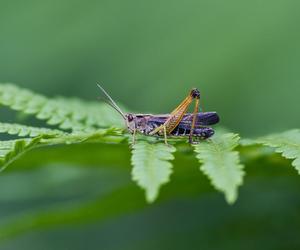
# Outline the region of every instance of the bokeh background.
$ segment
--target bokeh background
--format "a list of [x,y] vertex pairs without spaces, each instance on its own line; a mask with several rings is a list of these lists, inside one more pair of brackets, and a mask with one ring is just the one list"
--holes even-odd
[[[88,1],[67,0],[19,1],[0,0],[0,81],[14,83],[49,96],[61,95],[78,97],[94,101],[99,96],[95,83],[100,82],[117,101],[132,110],[157,113],[170,112],[187,94],[190,88],[198,87],[202,94],[202,106],[204,110],[218,111],[221,117],[222,125],[244,136],[251,137],[298,127],[300,123],[299,109],[300,79],[299,63],[300,59],[300,2],[292,0],[280,1],[233,1],[209,0],[165,1],[108,0]],[[268,173],[253,177],[242,189],[241,199],[232,208],[225,204],[221,195],[213,191],[205,177],[198,173],[199,180],[209,192],[190,199],[184,195],[163,204],[159,203],[136,213],[103,222],[96,216],[89,224],[77,225],[78,220],[74,220],[77,227],[67,226],[39,231],[38,227],[30,232],[5,243],[1,249],[88,249],[142,249],[242,249],[284,249],[298,249],[299,243],[295,234],[299,227],[299,200],[296,190],[299,186],[295,171],[283,169],[275,178],[270,178],[271,166]],[[1,216],[4,221],[8,217],[54,206],[60,202],[98,198],[113,185],[117,186],[124,182],[129,183],[129,150],[117,161],[101,163],[99,153],[94,152],[94,160],[81,162],[71,161],[72,151],[62,153],[68,160],[63,164],[50,161],[52,151],[43,158],[38,158],[39,153],[33,153],[0,177]],[[177,162],[178,168],[188,165],[194,166],[188,176],[196,174],[197,162],[182,159]],[[120,171],[91,167],[91,165],[123,165]],[[253,163],[250,173],[260,173],[259,164]],[[182,182],[182,186],[191,185],[187,176]],[[117,155],[124,151],[113,149]],[[25,166],[32,171],[22,171]],[[125,202],[125,196],[119,202]],[[285,164],[278,164],[280,169]]]
[[56,95],[78,96],[91,100],[96,99],[96,82],[100,82],[117,100],[132,109],[141,112],[170,112],[184,97],[191,87],[198,87],[202,93],[202,105],[204,110],[217,110],[220,114],[224,126],[248,136],[266,133],[296,127],[300,124],[299,107],[299,69],[300,51],[299,14],[300,2],[291,0],[283,1],[185,1],[90,1],[86,2],[78,1],[10,1],[0,0],[0,78],[2,82],[13,82],[51,96]]

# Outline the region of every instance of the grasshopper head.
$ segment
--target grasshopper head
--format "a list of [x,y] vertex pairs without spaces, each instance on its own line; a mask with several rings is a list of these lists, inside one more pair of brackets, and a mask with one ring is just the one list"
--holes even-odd
[[129,113],[125,114],[125,119],[126,117],[125,122],[127,127],[130,132],[133,133],[136,128],[136,118],[133,114]]

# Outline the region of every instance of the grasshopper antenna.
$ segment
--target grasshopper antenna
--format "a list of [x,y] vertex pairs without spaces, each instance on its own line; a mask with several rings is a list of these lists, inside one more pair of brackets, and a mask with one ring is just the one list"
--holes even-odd
[[122,111],[121,109],[110,96],[104,89],[100,84],[97,84],[97,85],[106,97],[108,99],[107,102],[112,108],[114,108],[126,121],[126,117],[125,115]]

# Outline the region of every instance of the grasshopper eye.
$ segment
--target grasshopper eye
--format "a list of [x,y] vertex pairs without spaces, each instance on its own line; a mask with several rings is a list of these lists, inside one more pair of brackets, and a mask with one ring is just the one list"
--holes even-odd
[[127,118],[129,122],[133,121],[134,118],[133,118],[132,114],[128,114]]

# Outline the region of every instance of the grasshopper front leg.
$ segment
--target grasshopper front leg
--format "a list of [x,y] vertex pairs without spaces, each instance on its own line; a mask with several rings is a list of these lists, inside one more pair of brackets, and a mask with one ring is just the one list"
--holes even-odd
[[134,145],[136,140],[136,129],[134,129],[132,135],[132,145]]

